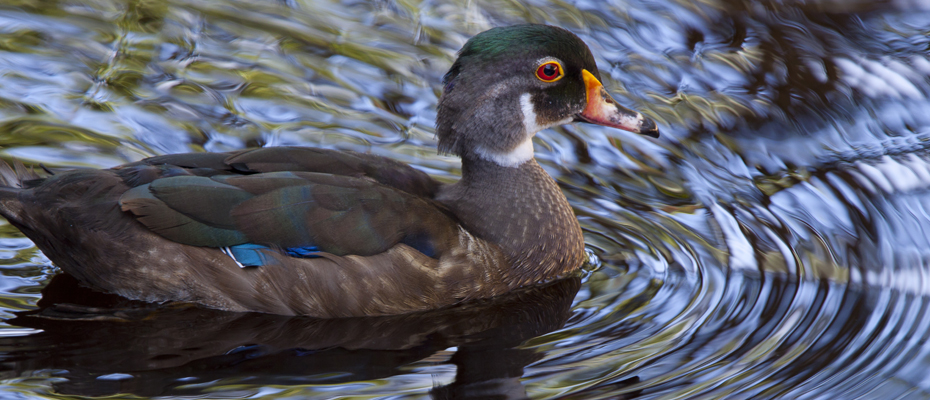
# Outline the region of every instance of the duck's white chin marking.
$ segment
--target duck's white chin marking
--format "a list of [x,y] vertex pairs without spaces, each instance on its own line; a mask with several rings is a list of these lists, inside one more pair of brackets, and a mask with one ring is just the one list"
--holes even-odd
[[475,151],[479,157],[505,167],[515,168],[534,158],[534,150],[532,140],[532,136],[527,136],[525,140],[512,150],[507,152],[499,152],[486,149],[482,147],[475,148]]

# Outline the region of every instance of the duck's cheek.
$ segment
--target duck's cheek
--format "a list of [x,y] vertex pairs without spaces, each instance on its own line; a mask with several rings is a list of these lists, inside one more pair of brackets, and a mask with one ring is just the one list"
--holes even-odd
[[524,93],[520,98],[520,108],[522,112],[524,129],[526,134],[531,137],[540,131],[551,127],[566,124],[571,122],[575,119],[573,115],[567,115],[561,116],[561,119],[555,120],[540,120],[540,116],[536,111],[536,106],[533,101],[532,96],[528,93]]

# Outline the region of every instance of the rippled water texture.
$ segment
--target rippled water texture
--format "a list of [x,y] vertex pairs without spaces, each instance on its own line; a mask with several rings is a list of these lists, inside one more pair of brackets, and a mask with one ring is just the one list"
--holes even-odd
[[303,145],[366,151],[405,160],[449,182],[460,174],[457,159],[435,155],[433,127],[441,77],[466,39],[490,27],[529,21],[563,26],[581,35],[594,51],[606,85],[619,101],[656,119],[664,136],[655,140],[580,123],[544,132],[535,140],[539,161],[559,181],[585,229],[587,242],[597,259],[582,278],[444,312],[388,318],[333,321],[218,312],[183,306],[150,306],[90,292],[63,275],[10,225],[0,224],[0,395],[34,397],[136,395],[145,397],[362,398],[488,398],[492,396],[575,399],[686,398],[888,399],[930,398],[930,149],[930,3],[921,0],[861,1],[531,1],[328,1],[324,0],[234,1],[7,0],[0,7],[0,157],[49,168],[107,167],[157,154],[238,149],[249,146]]

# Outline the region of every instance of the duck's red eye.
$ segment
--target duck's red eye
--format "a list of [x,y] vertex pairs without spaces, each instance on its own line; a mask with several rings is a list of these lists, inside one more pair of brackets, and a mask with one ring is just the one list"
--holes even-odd
[[550,61],[544,63],[539,66],[536,72],[536,76],[541,80],[545,82],[553,82],[558,80],[563,76],[563,72],[561,66],[558,62],[554,61]]

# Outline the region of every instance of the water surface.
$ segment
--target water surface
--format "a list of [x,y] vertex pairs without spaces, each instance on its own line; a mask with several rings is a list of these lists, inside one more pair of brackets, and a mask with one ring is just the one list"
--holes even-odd
[[153,306],[88,291],[60,272],[11,225],[0,225],[0,387],[4,397],[43,398],[118,396],[212,398],[444,398],[624,399],[719,398],[852,399],[930,398],[930,147],[930,4],[920,0],[870,1],[492,1],[122,1],[116,0],[12,1],[0,5],[0,156],[53,170],[108,167],[158,154],[233,150],[251,146],[305,145],[370,152],[403,160],[447,182],[459,177],[458,160],[436,154],[433,127],[441,78],[468,37],[492,27],[527,22],[555,24],[578,33],[594,51],[604,82],[617,100],[657,120],[663,136],[657,140],[578,123],[541,133],[536,140],[537,159],[562,186],[582,224],[593,259],[582,277],[447,311],[408,316],[331,321],[221,312],[180,305]]

